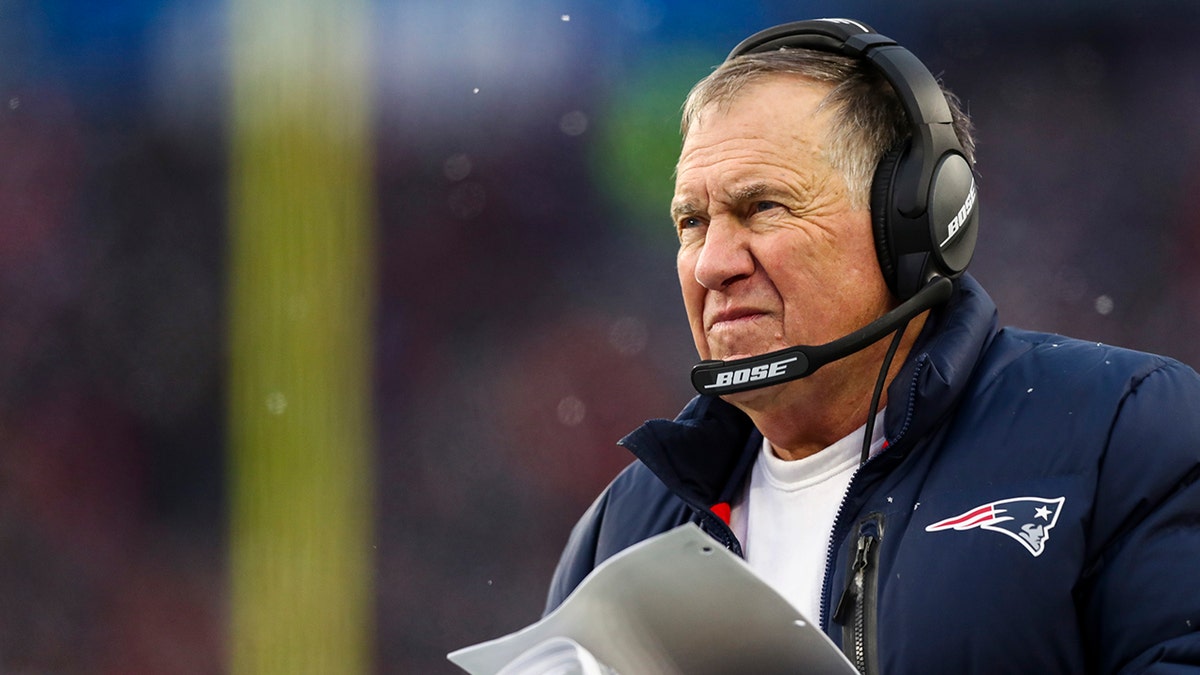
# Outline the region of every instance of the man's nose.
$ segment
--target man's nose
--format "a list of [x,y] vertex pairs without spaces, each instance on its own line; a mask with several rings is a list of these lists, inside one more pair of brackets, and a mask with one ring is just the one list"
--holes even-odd
[[704,242],[697,258],[695,269],[695,277],[698,283],[710,290],[717,290],[725,287],[737,280],[752,275],[757,265],[749,247],[749,233],[740,224],[729,218],[722,218],[711,221],[707,227]]

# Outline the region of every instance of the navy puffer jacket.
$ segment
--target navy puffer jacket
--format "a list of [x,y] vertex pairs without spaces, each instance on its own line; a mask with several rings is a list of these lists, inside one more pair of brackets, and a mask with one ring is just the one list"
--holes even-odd
[[[962,277],[950,302],[933,316],[889,390],[884,432],[889,445],[855,474],[837,517],[824,580],[821,626],[864,673],[1200,673],[1200,375],[1172,359],[1049,334],[997,328],[995,305],[973,278]],[[634,543],[691,520],[738,555],[742,549],[720,514],[744,481],[762,440],[746,416],[718,399],[698,396],[674,421],[651,420],[621,441],[638,458],[609,485],[574,528],[551,585],[546,612],[555,608],[596,565]]]

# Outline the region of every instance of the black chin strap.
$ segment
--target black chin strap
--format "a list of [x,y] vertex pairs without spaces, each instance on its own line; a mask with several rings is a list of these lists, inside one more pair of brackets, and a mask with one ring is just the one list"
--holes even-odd
[[860,466],[866,463],[870,456],[870,450],[879,403],[890,366],[897,351],[908,324],[907,320],[899,325],[890,344],[885,356],[874,387],[864,431],[864,435],[860,461]]

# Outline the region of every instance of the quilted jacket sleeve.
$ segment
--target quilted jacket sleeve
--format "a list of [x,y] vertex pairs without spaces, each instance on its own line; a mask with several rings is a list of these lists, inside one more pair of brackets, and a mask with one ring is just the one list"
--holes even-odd
[[600,527],[611,491],[611,486],[602,492],[576,524],[571,533],[562,553],[551,582],[543,615],[548,614],[560,605],[570,593],[590,572],[596,564],[597,549]]
[[1092,671],[1107,673],[1200,673],[1200,553],[1200,377],[1188,367],[1171,360],[1132,382],[1113,424],[1100,470],[1091,527],[1091,565],[1077,591]]
[[601,563],[628,547],[688,521],[693,512],[686,504],[672,493],[644,464],[634,461],[610,483],[573,528],[557,567],[548,594],[544,614],[551,612]]

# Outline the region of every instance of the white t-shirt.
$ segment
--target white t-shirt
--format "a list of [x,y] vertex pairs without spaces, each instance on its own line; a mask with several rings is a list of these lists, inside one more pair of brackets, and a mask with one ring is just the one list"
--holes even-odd
[[[755,572],[814,623],[819,621],[821,594],[827,555],[835,519],[850,482],[860,462],[865,425],[828,447],[806,458],[789,461],[777,457],[766,439],[752,469],[749,481],[731,511],[731,527],[741,542],[746,559]],[[874,455],[883,448],[883,411],[876,417],[870,454]]]

